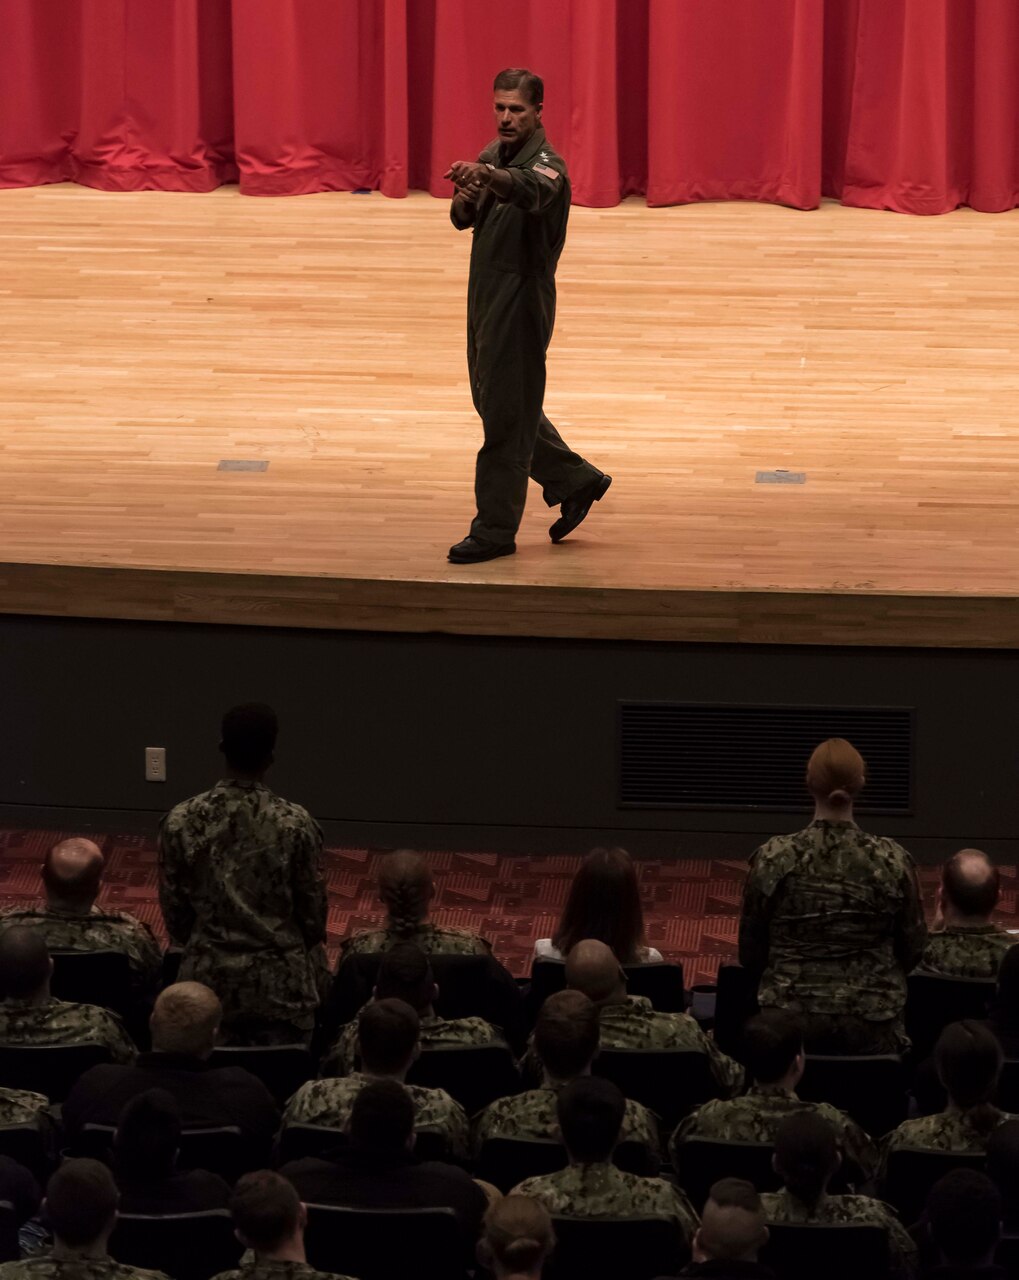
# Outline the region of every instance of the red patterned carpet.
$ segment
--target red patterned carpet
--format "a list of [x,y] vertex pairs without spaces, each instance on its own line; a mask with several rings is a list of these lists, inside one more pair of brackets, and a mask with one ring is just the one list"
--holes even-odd
[[[517,976],[525,976],[535,939],[551,935],[580,858],[567,856],[545,857],[480,853],[428,853],[438,892],[433,913],[437,923],[476,930],[490,940],[499,959]],[[712,982],[719,964],[734,957],[739,903],[745,864],[739,860],[639,860],[649,941],[669,959],[682,960],[688,985]],[[333,959],[340,940],[350,932],[377,926],[383,915],[375,896],[376,867],[381,853],[363,849],[329,849],[326,856],[329,897],[329,946]],[[94,836],[106,852],[107,866],[103,901],[130,911],[150,924],[164,942],[165,935],[156,897],[156,854],[153,839],[139,836]],[[39,867],[47,847],[74,832],[0,831],[0,907],[36,900],[39,893]],[[1016,867],[1002,866],[1003,890],[998,916],[1005,925],[1016,926]],[[920,870],[928,910],[932,911],[938,868]]]

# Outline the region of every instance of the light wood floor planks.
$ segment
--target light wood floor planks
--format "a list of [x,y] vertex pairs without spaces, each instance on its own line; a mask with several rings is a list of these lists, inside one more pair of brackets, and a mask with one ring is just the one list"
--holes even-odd
[[[333,194],[290,199],[245,199],[229,186],[209,195],[115,194],[61,186],[0,192],[0,608],[4,611],[493,633],[772,642],[1019,646],[1019,316],[1019,213],[920,219],[826,205],[815,214],[737,202],[651,210],[635,200],[611,210],[576,209],[559,274],[560,306],[545,408],[570,442],[616,478],[611,493],[570,541],[552,548],[545,532],[552,517],[533,489],[515,557],[465,570],[447,565],[444,550],[467,531],[479,430],[466,385],[463,313],[469,238],[452,231],[442,201]],[[757,469],[806,471],[806,486],[754,485]],[[268,459],[266,473],[218,473],[223,458]]]

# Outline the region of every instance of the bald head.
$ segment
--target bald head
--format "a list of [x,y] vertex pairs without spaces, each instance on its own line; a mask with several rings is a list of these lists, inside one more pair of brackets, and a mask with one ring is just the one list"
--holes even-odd
[[81,837],[75,837],[59,842],[48,851],[42,869],[42,877],[48,905],[86,912],[90,910],[99,892],[104,864],[104,858],[99,846],[92,841]]
[[52,966],[42,930],[16,925],[0,934],[0,993],[6,998],[21,1000],[43,997],[47,994]]
[[999,873],[986,854],[979,850],[967,848],[959,851],[945,862],[942,871],[942,909],[945,916],[970,923],[985,923],[997,904],[999,895]]
[[711,1189],[702,1214],[701,1224],[694,1241],[694,1261],[717,1259],[754,1262],[768,1237],[760,1197],[752,1184],[741,1179],[727,1178],[715,1183]]
[[158,1052],[177,1053],[204,1059],[210,1056],[214,1047],[222,1016],[222,1006],[214,992],[202,984],[194,982],[179,982],[164,989],[157,998],[150,1020],[150,1026],[153,1050]]
[[626,980],[618,960],[608,946],[600,941],[589,939],[577,943],[570,951],[565,962],[565,977],[568,988],[581,992],[596,1004],[611,1000],[617,1000],[625,996]]

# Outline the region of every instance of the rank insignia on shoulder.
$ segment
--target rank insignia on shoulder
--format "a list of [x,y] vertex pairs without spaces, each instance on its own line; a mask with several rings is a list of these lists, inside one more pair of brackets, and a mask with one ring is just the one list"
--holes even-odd
[[560,176],[558,172],[549,166],[542,164],[534,164],[532,167],[534,171],[551,180],[557,180]]

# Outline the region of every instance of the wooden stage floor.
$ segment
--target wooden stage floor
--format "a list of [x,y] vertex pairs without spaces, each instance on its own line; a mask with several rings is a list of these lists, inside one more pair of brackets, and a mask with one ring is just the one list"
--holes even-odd
[[[547,411],[569,441],[615,478],[613,488],[579,532],[556,548],[546,538],[551,517],[533,486],[515,557],[468,569],[447,565],[444,551],[468,530],[474,453],[481,437],[465,381],[464,310],[469,239],[452,231],[443,201],[332,194],[290,199],[246,199],[229,187],[209,195],[115,194],[61,186],[0,192],[0,611],[308,627],[721,642],[1019,647],[1019,322],[1019,213],[922,219],[826,205],[813,213],[736,202],[651,210],[633,200],[614,210],[575,209],[559,274],[560,311],[550,356]],[[806,472],[805,485],[755,484],[757,471]],[[218,471],[221,459],[268,461],[266,472]]]

